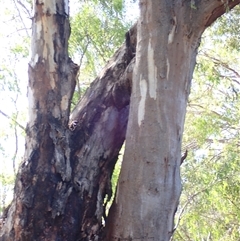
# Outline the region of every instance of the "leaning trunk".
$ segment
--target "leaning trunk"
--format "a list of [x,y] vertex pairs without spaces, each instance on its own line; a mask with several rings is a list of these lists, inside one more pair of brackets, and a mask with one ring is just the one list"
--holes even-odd
[[136,62],[133,77],[133,83],[128,127],[127,131],[125,152],[116,194],[114,202],[111,208],[106,228],[106,241],[125,240],[153,240],[168,241],[174,232],[174,215],[176,211],[181,191],[180,167],[181,161],[181,144],[188,96],[198,48],[201,35],[215,12],[214,8],[223,10],[223,3],[206,4],[203,0],[195,9],[186,2],[179,1],[141,0],[140,5],[141,12],[138,27]]
[[106,240],[154,240],[165,241],[169,239],[173,232],[173,222],[181,191],[180,167],[181,157],[181,145],[185,115],[191,80],[201,33],[195,34],[187,34],[193,31],[194,26],[189,26],[189,19],[184,20],[185,12],[176,10],[180,7],[176,4],[174,11],[170,12],[170,7],[166,1],[148,1],[141,2],[141,17],[138,23],[138,42],[136,56],[136,64],[133,77],[133,87],[131,99],[129,122],[127,131],[125,152],[115,200],[110,212],[109,221],[107,225],[108,231]]

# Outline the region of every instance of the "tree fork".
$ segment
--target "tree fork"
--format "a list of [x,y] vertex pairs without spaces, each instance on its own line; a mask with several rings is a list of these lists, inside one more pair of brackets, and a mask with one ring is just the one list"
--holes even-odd
[[52,2],[46,1],[35,1],[34,6],[32,45],[32,57],[29,66],[29,87],[28,91],[30,119],[27,128],[26,147],[24,160],[20,165],[15,185],[14,198],[10,206],[0,234],[0,241],[53,240],[88,240],[99,235],[102,223],[104,200],[106,196],[111,197],[111,177],[114,166],[117,160],[119,151],[125,138],[129,107],[134,52],[136,44],[136,25],[129,31],[127,41],[115,54],[106,66],[100,75],[92,84],[74,110],[69,121],[70,104],[75,85],[75,80],[79,66],[74,64],[68,56],[67,45],[70,32],[67,1],[57,0]]
[[[106,195],[111,196],[110,177],[121,145],[124,139],[128,116],[129,100],[131,88],[131,73],[134,63],[134,52],[132,46],[136,45],[136,27],[129,32],[126,43],[115,55],[113,60],[109,62],[102,73],[95,81],[74,110],[69,123],[71,130],[67,127],[71,97],[75,84],[75,78],[78,67],[72,63],[67,54],[67,44],[70,30],[68,19],[68,8],[67,1],[34,1],[34,8],[35,14],[33,27],[32,58],[29,69],[29,86],[30,118],[28,126],[25,157],[16,179],[14,198],[0,235],[0,241],[53,240],[87,240],[94,239],[102,240],[99,234],[101,227],[101,218],[103,211],[103,200]],[[220,1],[214,0],[197,2],[202,5],[200,10],[207,9],[207,13],[200,11],[203,17],[193,19],[204,24],[203,29],[209,25],[219,16],[225,12],[224,3],[229,2],[229,9],[238,4],[240,0],[231,1]],[[129,44],[129,35],[131,44]]]

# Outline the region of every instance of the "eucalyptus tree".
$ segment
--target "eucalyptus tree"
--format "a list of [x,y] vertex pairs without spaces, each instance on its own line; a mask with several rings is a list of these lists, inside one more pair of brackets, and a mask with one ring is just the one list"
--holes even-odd
[[[140,18],[137,25],[132,27],[126,35],[126,42],[116,53],[90,87],[69,117],[71,100],[75,88],[77,72],[79,68],[68,56],[68,39],[70,34],[68,0],[58,0],[44,1],[34,1],[34,9],[31,60],[29,64],[29,121],[27,131],[25,156],[17,176],[13,201],[8,210],[0,236],[0,240],[16,241],[23,240],[132,240],[169,240],[174,231],[173,221],[181,190],[180,169],[181,161],[181,143],[188,96],[198,48],[203,31],[228,9],[233,9],[240,1],[186,1],[140,0]],[[116,194],[113,204],[103,226],[102,218],[107,200],[111,197],[111,176],[119,151],[125,138],[127,120],[126,148]]]

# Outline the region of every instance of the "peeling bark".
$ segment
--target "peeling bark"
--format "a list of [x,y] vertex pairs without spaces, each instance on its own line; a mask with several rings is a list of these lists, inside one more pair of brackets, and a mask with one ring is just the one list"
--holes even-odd
[[[69,118],[70,104],[75,85],[75,80],[78,68],[68,57],[67,44],[70,31],[68,16],[68,5],[66,0],[39,1],[35,0],[34,5],[32,57],[29,67],[29,93],[30,117],[27,129],[26,148],[24,160],[19,169],[15,184],[14,199],[9,209],[0,232],[0,241],[56,240],[60,241],[93,240],[105,240],[102,236],[102,218],[104,214],[104,198],[110,199],[112,194],[110,178],[120,149],[125,138],[132,84],[132,73],[135,62],[136,34],[137,29],[135,25],[126,35],[126,42],[116,53],[106,66],[98,78],[94,81]],[[146,239],[152,236],[154,240],[167,240],[173,233],[173,218],[179,196],[179,168],[181,161],[180,148],[186,101],[190,87],[191,76],[194,66],[196,51],[201,33],[216,17],[224,12],[222,1],[212,0],[210,5],[208,1],[198,1],[199,14],[195,13],[188,4],[182,13],[182,7],[168,5],[168,11],[159,16],[164,23],[160,38],[166,44],[160,45],[159,49],[165,49],[160,56],[155,52],[158,41],[151,36],[150,41],[139,38],[139,46],[148,47],[141,66],[137,55],[137,70],[134,74],[132,105],[128,139],[127,152],[115,202],[107,219],[107,226],[105,230],[107,241],[139,238]],[[145,208],[144,203],[151,195],[155,197],[159,194],[161,190],[160,203],[163,208],[170,198],[172,200],[159,215],[154,205]],[[157,173],[152,173],[153,169],[148,167],[156,163],[156,169],[163,171],[158,178],[159,182],[164,181],[171,195],[164,196],[164,188],[159,189],[154,179]],[[154,125],[157,117],[166,132],[159,136]],[[150,134],[145,136],[140,134],[131,136],[131,128],[144,132],[146,127]],[[147,153],[155,153],[160,162],[148,162]],[[153,233],[152,228],[145,225],[143,230],[140,222],[155,224]],[[147,34],[151,34],[157,27],[150,24]],[[240,0],[230,1],[231,7],[235,6]],[[146,75],[139,75],[144,68],[148,69]],[[166,107],[173,112],[165,116]],[[137,198],[140,194],[141,200],[139,208]],[[174,63],[179,64],[181,72],[175,67]],[[121,212],[123,206],[125,214],[124,219]],[[181,25],[181,19],[193,25],[189,25],[185,22]],[[162,104],[157,109],[155,102]],[[132,160],[131,155],[135,155],[135,150],[137,154]],[[160,77],[160,81],[151,81]],[[180,96],[172,95],[176,91]],[[138,172],[140,167],[145,172]],[[143,220],[138,216],[144,214]],[[209,16],[212,11],[215,17]],[[163,230],[160,236],[158,230]],[[170,128],[167,122],[170,119]],[[181,78],[176,77],[181,73]],[[166,140],[172,145],[167,145]],[[183,55],[182,50],[186,51]]]
[[118,158],[118,154],[125,139],[126,130],[128,118],[131,89],[131,84],[133,67],[135,62],[134,55],[136,43],[136,25],[126,35],[131,38],[116,53],[103,70],[99,77],[94,81],[74,110],[71,115],[69,124],[72,129],[72,143],[71,147],[72,151],[73,169],[73,182],[74,188],[79,194],[83,201],[81,209],[84,213],[80,224],[81,230],[80,240],[98,240],[102,226],[102,220],[104,213],[104,197],[109,201],[112,195],[111,180],[113,169]]
[[136,25],[126,35],[127,40],[108,63],[100,75],[92,84],[69,118],[70,103],[75,86],[75,80],[78,68],[67,55],[67,45],[70,29],[66,6],[66,2],[58,0],[51,3],[47,1],[35,2],[35,15],[33,21],[32,57],[29,67],[29,86],[28,93],[30,109],[30,117],[27,129],[26,149],[24,160],[20,167],[16,180],[14,198],[4,222],[0,236],[0,241],[53,240],[97,240],[102,227],[102,218],[104,214],[104,200],[106,196],[108,201],[112,196],[111,180],[112,172],[125,136],[128,117],[131,88],[132,69],[134,65],[134,55],[136,43]]

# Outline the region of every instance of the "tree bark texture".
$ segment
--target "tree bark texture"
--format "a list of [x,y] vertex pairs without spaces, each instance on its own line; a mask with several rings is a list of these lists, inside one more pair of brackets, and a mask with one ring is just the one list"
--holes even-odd
[[[170,239],[174,231],[174,215],[177,209],[181,188],[180,170],[181,160],[181,144],[188,97],[190,90],[191,81],[196,59],[197,51],[203,31],[219,14],[224,12],[224,2],[217,1],[194,1],[195,6],[191,6],[189,1],[182,1],[140,0],[140,18],[138,22],[138,28],[136,60],[133,76],[133,82],[125,151],[115,199],[110,211],[106,227],[106,241],[139,240],[151,240],[166,241]],[[234,6],[237,2],[231,2]]]
[[[180,150],[186,104],[200,36],[206,27],[225,11],[224,2],[215,0],[209,1],[197,1],[198,12],[190,6],[190,1],[141,1],[141,18],[138,25],[138,48],[131,101],[131,110],[127,138],[126,152],[116,197],[107,220],[105,231],[102,225],[105,204],[104,199],[111,199],[111,175],[124,139],[127,125],[131,90],[132,72],[135,63],[136,25],[126,35],[126,42],[116,53],[106,66],[100,75],[92,84],[69,118],[71,98],[75,87],[75,80],[78,68],[68,56],[67,45],[70,32],[67,0],[34,0],[34,8],[32,46],[32,57],[29,66],[29,120],[27,131],[25,156],[17,174],[13,201],[10,206],[0,233],[0,241],[33,241],[120,240],[168,240],[173,231],[173,218],[177,205],[181,189],[179,169],[181,159]],[[234,7],[240,0],[229,1],[229,8]],[[102,238],[102,230],[106,236]]]
[[130,100],[132,71],[134,60],[136,41],[136,25],[126,35],[126,41],[107,64],[98,78],[93,82],[83,98],[73,111],[69,120],[70,103],[74,89],[78,66],[74,64],[68,56],[67,45],[70,31],[67,1],[57,0],[55,1],[35,1],[34,9],[32,45],[32,57],[29,67],[29,85],[28,94],[30,107],[29,112],[30,117],[27,129],[26,148],[24,160],[19,169],[15,186],[14,199],[4,220],[0,235],[0,241],[29,241],[56,240],[60,241],[93,240],[99,240],[106,203],[112,196],[111,179],[114,166],[118,158],[118,154],[125,139]]

